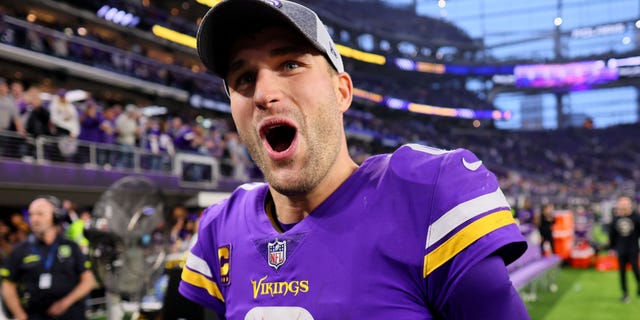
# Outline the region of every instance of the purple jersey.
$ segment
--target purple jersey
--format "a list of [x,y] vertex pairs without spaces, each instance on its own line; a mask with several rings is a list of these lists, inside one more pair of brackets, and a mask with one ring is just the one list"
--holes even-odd
[[111,133],[110,133],[106,131],[102,131],[101,138],[101,142],[108,144],[115,144],[116,138],[115,130],[116,131],[115,121],[110,119],[103,119],[102,124],[100,124],[111,128]]
[[192,147],[192,141],[196,135],[193,131],[190,126],[186,126],[186,125],[177,130],[174,136],[173,143],[176,149],[183,151],[190,152],[197,152],[197,148]]
[[97,112],[96,117],[92,117],[86,116],[81,120],[81,128],[80,132],[79,139],[94,142],[102,142],[102,138],[103,132],[100,128],[101,123],[103,122],[102,115]]
[[283,234],[275,230],[265,211],[265,202],[268,192],[267,184],[250,184],[241,186],[226,200],[207,209],[200,224],[198,239],[187,259],[179,289],[184,296],[215,310],[230,319],[432,319],[441,314],[452,291],[471,266],[497,251],[507,264],[520,256],[526,246],[496,179],[471,152],[463,149],[447,151],[416,145],[405,145],[392,154],[371,157],[328,198],[307,217]]

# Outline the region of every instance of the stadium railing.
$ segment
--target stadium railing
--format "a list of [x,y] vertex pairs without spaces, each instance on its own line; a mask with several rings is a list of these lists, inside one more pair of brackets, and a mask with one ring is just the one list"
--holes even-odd
[[[172,156],[166,153],[155,154],[145,149],[137,147],[93,142],[65,137],[41,136],[36,138],[22,136],[10,131],[0,131],[0,158],[15,159],[36,165],[57,165],[81,167],[88,169],[111,171],[116,170],[138,173],[150,173],[177,176],[183,186],[215,188],[223,170],[221,168],[221,159],[202,154],[190,153],[178,153]],[[223,161],[223,165],[231,165]]]

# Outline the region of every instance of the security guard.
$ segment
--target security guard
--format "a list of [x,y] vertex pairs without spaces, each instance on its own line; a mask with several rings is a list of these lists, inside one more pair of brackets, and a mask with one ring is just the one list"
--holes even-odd
[[6,264],[0,271],[3,279],[2,284],[2,296],[8,308],[13,314],[16,319],[40,320],[45,319],[86,319],[84,298],[95,286],[95,279],[89,268],[90,264],[75,242],[64,239],[61,230],[60,223],[64,218],[64,213],[59,200],[52,196],[39,196],[29,205],[29,217],[32,233],[27,240],[17,245],[11,254]]

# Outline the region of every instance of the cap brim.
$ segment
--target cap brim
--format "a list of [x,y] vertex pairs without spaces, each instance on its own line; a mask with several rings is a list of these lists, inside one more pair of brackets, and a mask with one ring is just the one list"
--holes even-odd
[[197,35],[197,48],[200,58],[205,66],[211,71],[224,79],[227,71],[229,50],[239,36],[246,34],[247,30],[253,29],[257,31],[260,26],[275,24],[288,25],[302,33],[289,19],[286,15],[268,3],[262,1],[248,0],[237,0],[233,1],[223,1],[209,10],[204,17]]

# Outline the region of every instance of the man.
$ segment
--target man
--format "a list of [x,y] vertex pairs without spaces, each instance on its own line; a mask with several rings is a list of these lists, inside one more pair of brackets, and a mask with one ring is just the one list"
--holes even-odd
[[609,233],[610,248],[614,250],[618,258],[620,281],[623,295],[621,299],[622,303],[630,303],[628,292],[626,277],[626,272],[627,264],[631,264],[633,273],[635,277],[637,284],[638,295],[640,296],[640,274],[638,262],[640,247],[639,249],[640,231],[640,218],[637,212],[633,212],[633,206],[631,198],[627,196],[620,196],[617,200],[614,217],[613,217]]
[[[10,89],[5,78],[0,78],[0,156],[6,156],[17,157],[18,147],[16,146],[25,141],[20,137],[24,137],[28,134],[25,130],[24,125],[20,117],[20,113],[16,102],[10,93]],[[9,133],[15,130],[15,133]],[[15,136],[16,132],[19,136]]]
[[8,308],[12,313],[15,319],[37,319],[85,319],[85,312],[84,297],[95,287],[95,278],[89,269],[90,264],[74,242],[64,239],[59,224],[64,218],[60,202],[57,198],[50,196],[41,196],[32,201],[29,207],[29,217],[32,233],[27,240],[17,245],[11,254],[4,268],[0,270],[3,278],[2,287],[2,296]]
[[540,246],[540,251],[543,256],[548,254],[546,249],[545,251],[545,243],[547,243],[550,251],[549,254],[555,254],[554,243],[552,228],[556,220],[554,214],[555,207],[553,203],[545,203],[542,207],[539,216],[537,220],[538,227],[540,234],[541,239]]
[[404,145],[392,154],[373,156],[359,166],[349,157],[343,125],[343,114],[351,104],[353,86],[327,30],[312,10],[288,1],[228,0],[213,7],[204,18],[198,33],[198,52],[206,67],[225,80],[235,125],[252,158],[263,172],[267,183],[247,184],[238,188],[230,198],[208,208],[200,223],[198,239],[186,261],[179,290],[186,297],[215,310],[227,319],[529,319],[526,309],[509,280],[505,266],[523,253],[526,245],[495,178],[470,151],[464,150],[446,151],[418,145]]
[[59,89],[54,97],[53,97],[49,107],[51,115],[51,121],[55,127],[56,135],[63,137],[69,137],[76,139],[80,133],[80,121],[78,111],[71,101],[67,100],[66,96],[67,92],[65,89]]
[[126,168],[134,168],[134,154],[137,140],[140,136],[141,132],[141,128],[138,121],[140,117],[140,113],[137,106],[133,104],[128,104],[125,108],[125,112],[119,115],[116,119],[115,123],[117,135],[117,142],[120,146],[121,153],[121,157],[119,161],[119,166]]

